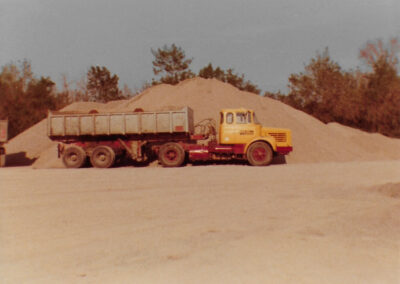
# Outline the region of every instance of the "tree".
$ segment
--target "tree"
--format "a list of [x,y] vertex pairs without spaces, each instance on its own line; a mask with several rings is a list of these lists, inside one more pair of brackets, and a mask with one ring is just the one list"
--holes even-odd
[[388,136],[400,137],[400,78],[397,72],[398,59],[396,53],[397,40],[391,40],[390,47],[384,47],[382,40],[375,43],[369,42],[360,52],[360,58],[364,60],[372,71],[363,73],[359,70],[347,72],[343,71],[338,64],[330,59],[327,49],[322,55],[318,54],[316,58],[311,59],[310,63],[305,67],[305,71],[298,74],[292,74],[289,79],[289,85],[290,91],[288,96],[283,96],[279,94],[265,94],[278,99],[310,114],[324,122],[334,121],[370,132],[378,132]]
[[[152,63],[153,65],[153,72],[155,76],[160,75],[161,77],[159,82],[174,85],[186,79],[194,77],[193,72],[189,69],[189,65],[190,65],[193,59],[186,59],[185,53],[181,47],[177,47],[174,43],[170,47],[166,45],[161,49],[159,48],[156,50],[150,49],[155,59]],[[156,79],[152,84],[157,84],[158,82]]]
[[9,137],[11,138],[38,122],[47,116],[48,110],[54,110],[61,106],[58,95],[55,90],[55,85],[49,77],[42,77],[38,79],[33,76],[30,64],[27,60],[24,60],[19,68],[16,64],[10,64],[3,67],[0,76],[0,110],[1,118],[8,118],[9,122]]
[[254,84],[248,80],[244,80],[244,74],[240,75],[234,73],[234,69],[230,68],[226,71],[222,70],[219,66],[215,70],[210,62],[208,65],[203,68],[199,71],[198,76],[206,79],[210,78],[214,78],[219,80],[230,84],[236,87],[241,90],[251,92],[256,94],[260,94],[261,90]]
[[111,75],[110,71],[105,67],[91,66],[87,74],[87,90],[91,101],[104,102],[109,102],[107,101],[122,99],[123,97],[118,87],[118,83],[119,79],[117,75]]
[[358,94],[355,89],[356,81],[354,77],[351,73],[342,71],[340,66],[335,62],[330,59],[327,48],[323,54],[317,54],[316,58],[312,58],[309,64],[305,67],[305,71],[298,74],[292,74],[289,78],[289,87],[290,91],[288,97],[284,99],[291,105],[308,113],[325,122],[337,121],[343,123],[350,124],[360,115],[359,100]]
[[209,63],[208,65],[201,69],[200,70],[198,74],[199,77],[206,78],[206,79],[213,78],[217,79],[223,82],[226,82],[225,72],[219,67],[218,67],[215,69],[213,68],[212,63]]
[[363,100],[364,116],[362,123],[362,128],[369,131],[378,132],[388,135],[400,136],[400,79],[397,72],[398,59],[395,54],[400,50],[400,46],[396,38],[390,40],[389,46],[385,46],[381,40],[373,42],[368,42],[360,51],[360,58],[371,68],[372,72],[364,74],[366,82],[362,91]]
[[397,38],[392,38],[389,42],[388,46],[385,45],[381,39],[374,41],[370,41],[366,43],[364,47],[360,49],[359,58],[363,60],[367,65],[373,68],[379,60],[383,60],[387,62],[390,66],[395,68],[398,63],[398,59],[395,54],[400,51],[400,44]]

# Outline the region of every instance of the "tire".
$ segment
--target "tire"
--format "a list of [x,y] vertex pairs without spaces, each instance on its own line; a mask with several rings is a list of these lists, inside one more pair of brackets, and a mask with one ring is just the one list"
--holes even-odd
[[164,167],[178,167],[182,165],[184,161],[185,157],[185,152],[181,145],[180,144],[171,142],[172,143],[167,143],[161,146],[160,150],[158,155],[159,161]]
[[63,161],[64,165],[68,168],[78,168],[82,167],[86,160],[86,154],[84,150],[81,147],[77,146],[69,146],[65,151],[63,155]]
[[267,143],[263,142],[254,142],[254,143],[250,145],[247,151],[247,159],[251,166],[265,166],[270,164],[273,158],[273,153],[271,148]]
[[115,153],[113,149],[111,147],[107,146],[97,146],[93,151],[93,152],[90,158],[90,161],[93,167],[100,168],[108,168],[112,166],[114,164],[115,160]]

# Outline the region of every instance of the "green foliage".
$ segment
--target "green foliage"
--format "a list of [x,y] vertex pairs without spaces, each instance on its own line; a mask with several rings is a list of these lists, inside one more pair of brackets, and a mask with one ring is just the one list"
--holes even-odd
[[119,79],[117,75],[111,75],[110,71],[105,67],[91,66],[87,74],[87,89],[89,97],[89,100],[99,102],[107,102],[113,100],[123,99],[124,98],[118,87],[118,83]]
[[46,77],[35,78],[31,70],[31,66],[29,62],[25,60],[18,66],[14,64],[10,64],[3,67],[0,76],[0,119],[9,119],[9,137],[11,138],[35,124],[47,116],[49,110],[58,110],[71,103],[77,101],[95,101],[104,102],[134,96],[126,85],[123,91],[118,90],[118,76],[110,74],[106,67],[91,67],[86,78],[77,83],[78,89],[71,90],[65,76],[62,90],[58,92],[54,83],[50,78]]
[[305,71],[298,74],[292,74],[289,79],[289,87],[290,91],[288,95],[265,93],[266,96],[280,100],[317,118],[326,123],[334,121],[370,132],[378,132],[388,136],[400,137],[400,78],[397,73],[396,65],[398,61],[392,52],[386,51],[378,41],[378,45],[375,49],[370,43],[367,48],[374,51],[371,56],[364,48],[361,52],[361,57],[367,58],[368,65],[372,68],[372,72],[364,73],[357,71],[347,72],[342,70],[338,64],[331,60],[327,49],[323,54],[319,54],[305,67]]
[[185,53],[181,47],[177,47],[174,43],[170,47],[166,45],[161,49],[159,48],[156,50],[151,49],[152,54],[154,55],[155,59],[152,63],[153,65],[153,72],[155,76],[160,75],[161,77],[158,81],[153,79],[153,85],[160,83],[175,85],[181,81],[194,77],[193,72],[189,69],[189,65],[190,65],[193,59],[186,59]]
[[217,79],[221,81],[226,82],[226,76],[225,71],[218,67],[215,70],[213,67],[211,63],[210,63],[205,67],[203,68],[199,71],[198,76],[204,78],[208,79],[213,78]]
[[[182,48],[173,44],[170,46],[164,45],[164,47],[156,50],[150,50],[156,59],[152,62],[153,66],[153,73],[162,77],[158,80],[153,79],[152,85],[156,85],[160,83],[164,83],[174,85],[184,80],[195,77],[195,74],[188,68],[193,59],[186,59],[185,53]],[[219,80],[230,84],[242,90],[258,94],[261,92],[256,85],[245,79],[243,74],[241,75],[235,74],[232,68],[225,71],[218,67],[214,69],[211,63],[210,63],[199,71],[198,76],[204,78],[215,78]]]
[[48,78],[42,77],[38,79],[34,77],[31,71],[31,67],[28,61],[23,61],[20,68],[13,63],[3,67],[0,76],[0,113],[2,119],[8,118],[9,122],[9,137],[11,138],[38,122],[47,116],[48,109],[56,109],[62,106],[55,91],[55,84]]
[[[355,82],[354,78],[351,73],[342,71],[339,65],[331,60],[327,50],[322,55],[318,54],[316,58],[311,59],[311,62],[305,68],[305,72],[298,74],[292,74],[289,79],[289,85],[290,91],[288,99],[292,106],[301,109],[325,122],[338,121],[342,123],[351,119],[358,115],[358,105],[357,95],[353,89]],[[343,110],[348,108],[348,111],[344,112]]]
[[400,137],[400,78],[397,74],[396,68],[391,63],[386,56],[382,56],[372,65],[373,72],[365,75],[366,84],[362,90],[363,98],[363,111],[365,115],[364,119],[361,122],[361,128],[374,132],[379,132],[386,135]]
[[219,80],[230,84],[236,87],[241,90],[254,93],[256,94],[260,94],[261,90],[254,84],[249,81],[244,79],[244,74],[240,75],[234,73],[234,70],[230,68],[226,71],[222,70],[219,66],[215,70],[210,62],[208,65],[203,68],[199,71],[198,76],[204,78],[214,78]]

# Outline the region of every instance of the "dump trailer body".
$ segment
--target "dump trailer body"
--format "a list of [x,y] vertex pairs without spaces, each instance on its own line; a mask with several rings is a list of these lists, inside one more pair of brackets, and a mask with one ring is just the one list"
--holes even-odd
[[0,120],[0,167],[1,167],[5,166],[6,160],[6,152],[4,147],[3,146],[5,142],[6,144],[8,137],[8,121],[6,120]]
[[186,107],[180,110],[174,111],[144,112],[129,112],[84,114],[80,113],[54,112],[50,112],[48,116],[48,122],[47,126],[48,136],[53,139],[72,138],[78,139],[79,137],[90,136],[101,137],[114,135],[122,136],[162,134],[185,133],[192,134],[194,130],[193,115],[192,108]]

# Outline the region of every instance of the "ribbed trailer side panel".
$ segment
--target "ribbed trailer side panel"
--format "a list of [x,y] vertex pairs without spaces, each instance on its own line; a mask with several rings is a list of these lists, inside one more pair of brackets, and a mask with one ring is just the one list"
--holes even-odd
[[183,109],[176,111],[144,112],[108,113],[85,114],[57,113],[49,113],[48,118],[48,136],[52,137],[73,136],[85,136],[89,135],[93,136],[116,135],[122,135],[162,133],[193,133],[194,129],[193,120],[193,112],[188,106]]

